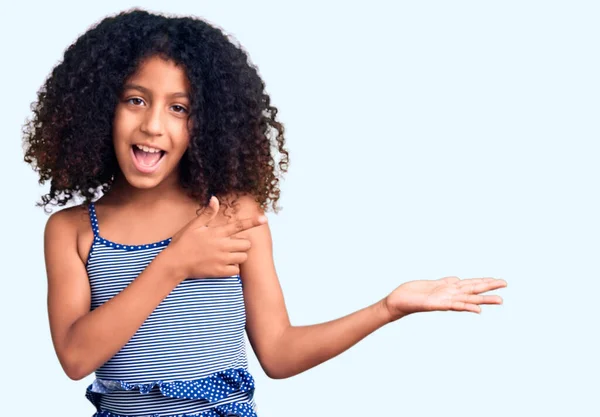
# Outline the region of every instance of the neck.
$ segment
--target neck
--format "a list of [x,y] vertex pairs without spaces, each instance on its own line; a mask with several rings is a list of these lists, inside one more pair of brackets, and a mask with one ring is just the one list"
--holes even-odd
[[126,206],[137,207],[144,207],[148,208],[166,202],[184,201],[188,202],[192,201],[186,190],[181,187],[177,178],[167,178],[156,186],[151,188],[144,189],[133,187],[119,171],[115,176],[115,179],[110,189],[104,197],[111,202]]

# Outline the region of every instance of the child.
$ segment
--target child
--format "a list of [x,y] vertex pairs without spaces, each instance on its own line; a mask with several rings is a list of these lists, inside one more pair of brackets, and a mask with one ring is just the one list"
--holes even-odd
[[[174,416],[256,416],[254,381],[247,364],[244,330],[265,373],[272,378],[288,378],[333,358],[384,325],[419,311],[447,310],[480,312],[479,304],[502,304],[501,296],[479,294],[506,286],[506,281],[489,278],[460,280],[456,277],[404,283],[377,303],[334,321],[311,326],[291,327],[273,262],[270,231],[264,213],[270,200],[276,213],[279,191],[272,146],[282,155],[277,167],[284,173],[289,162],[281,125],[260,77],[241,48],[233,44],[222,31],[196,18],[172,18],[136,9],[103,19],[69,47],[39,93],[34,118],[25,129],[26,159],[40,173],[40,183],[51,180],[50,192],[37,205],[66,204],[76,195],[84,197],[84,203],[52,213],[45,228],[45,257],[48,279],[48,309],[53,344],[64,372],[75,381],[95,372],[96,378],[85,393],[97,410],[95,417]],[[103,195],[96,200],[98,187]]]

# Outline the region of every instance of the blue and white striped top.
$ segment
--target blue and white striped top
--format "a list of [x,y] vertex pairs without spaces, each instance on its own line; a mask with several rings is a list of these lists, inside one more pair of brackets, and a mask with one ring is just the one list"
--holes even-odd
[[[255,381],[248,371],[244,334],[246,320],[241,279],[239,275],[218,278],[188,278],[181,282],[156,308],[123,348],[94,372],[97,379],[86,389],[86,396],[95,406],[97,410],[93,417],[218,417],[231,416],[256,417],[256,405],[253,398]],[[95,309],[125,289],[171,241],[171,238],[153,243],[137,245],[124,245],[102,238],[100,234],[94,204],[88,206],[94,238],[86,264],[91,288],[91,310]]]

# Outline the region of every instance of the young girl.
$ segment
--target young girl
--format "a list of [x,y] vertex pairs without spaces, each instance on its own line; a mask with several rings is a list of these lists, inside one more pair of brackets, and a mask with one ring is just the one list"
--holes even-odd
[[[95,417],[174,416],[256,416],[254,381],[247,364],[244,330],[265,373],[272,378],[288,378],[333,358],[379,328],[412,313],[439,310],[480,312],[479,304],[502,304],[501,296],[479,294],[506,286],[506,281],[489,278],[461,280],[457,277],[407,282],[376,303],[337,320],[311,326],[291,326],[273,261],[271,235],[264,213],[270,201],[276,213],[279,194],[276,166],[284,173],[289,162],[281,125],[255,67],[251,65],[245,52],[218,29],[197,18],[173,18],[134,9],[103,20],[70,46],[39,92],[33,119],[25,128],[26,160],[40,173],[40,183],[51,180],[50,190],[38,205],[64,205],[79,195],[85,202],[51,214],[45,229],[45,257],[48,280],[48,311],[53,344],[62,367],[69,377],[78,381],[95,371],[96,378],[85,394],[97,409]],[[271,149],[276,147],[282,158],[276,165]]]

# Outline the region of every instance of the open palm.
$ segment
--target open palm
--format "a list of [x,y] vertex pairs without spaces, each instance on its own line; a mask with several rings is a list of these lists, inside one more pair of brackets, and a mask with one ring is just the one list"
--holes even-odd
[[438,311],[468,311],[478,313],[482,312],[478,304],[502,304],[502,297],[495,295],[480,295],[481,293],[508,286],[505,280],[491,278],[475,278],[462,280],[457,277],[446,277],[436,280],[420,280],[412,281],[402,284],[386,297],[385,303],[392,319],[395,320],[401,317],[415,312]]

